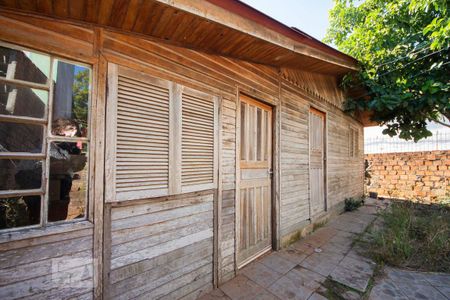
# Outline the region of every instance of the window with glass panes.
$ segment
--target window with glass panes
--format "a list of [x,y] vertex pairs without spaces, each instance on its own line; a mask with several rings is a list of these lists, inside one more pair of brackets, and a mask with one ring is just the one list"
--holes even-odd
[[91,87],[91,70],[89,66],[55,57],[51,55],[0,42],[0,230],[30,227],[43,227],[49,224],[68,222],[86,219],[87,212],[88,186],[89,112]]

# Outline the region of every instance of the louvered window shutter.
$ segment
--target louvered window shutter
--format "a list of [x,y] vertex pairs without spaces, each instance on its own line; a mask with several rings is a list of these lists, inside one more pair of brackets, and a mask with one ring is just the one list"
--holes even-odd
[[106,143],[106,202],[113,202],[156,197],[215,188],[216,184],[217,157],[215,145],[217,145],[217,98],[182,86],[169,81],[157,79],[145,74],[126,68],[111,64],[108,68],[107,130]]
[[169,182],[169,114],[170,82],[158,80],[140,73],[113,65],[109,66],[109,85],[107,127],[109,134],[107,141],[107,165],[106,184],[111,192],[107,197],[109,201],[120,201],[167,195]]
[[181,174],[182,188],[182,192],[188,192],[214,188],[215,184],[215,178],[216,160],[215,149],[217,134],[217,123],[215,119],[217,115],[217,98],[185,87],[184,86],[182,94],[182,170]]

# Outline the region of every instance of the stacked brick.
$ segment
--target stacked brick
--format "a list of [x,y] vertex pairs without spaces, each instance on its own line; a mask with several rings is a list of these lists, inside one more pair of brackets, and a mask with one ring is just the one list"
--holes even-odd
[[369,173],[371,177],[366,183],[366,188],[367,192],[377,192],[378,196],[385,197],[405,199],[418,200],[429,202],[437,202],[443,200],[450,200],[450,151],[433,151],[429,152],[390,153],[376,154],[371,154],[365,155],[365,159],[369,161]]

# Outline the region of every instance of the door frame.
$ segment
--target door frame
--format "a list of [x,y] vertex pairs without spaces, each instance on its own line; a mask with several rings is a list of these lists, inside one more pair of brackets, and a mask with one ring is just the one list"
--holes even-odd
[[[329,150],[328,143],[328,113],[324,110],[319,108],[312,104],[309,104],[308,113],[308,187],[309,219],[312,220],[322,215],[327,212],[329,208],[328,197],[328,148]],[[324,118],[324,126],[323,133],[324,139],[323,143],[324,147],[323,153],[324,152],[323,168],[324,168],[323,172],[324,176],[324,211],[314,216],[311,215],[311,196],[310,177],[309,179],[311,163],[310,158],[310,154],[311,134],[310,136],[311,124],[310,117],[311,111],[315,111],[323,114]]]
[[255,259],[251,260],[240,266],[238,263],[238,253],[240,237],[240,224],[239,220],[240,216],[240,162],[241,130],[241,95],[243,95],[272,108],[272,136],[271,167],[272,171],[271,184],[271,238],[271,250],[278,250],[280,246],[279,207],[279,188],[280,184],[279,179],[279,148],[280,144],[279,140],[280,109],[279,99],[275,102],[261,100],[261,98],[245,91],[244,91],[238,87],[236,95],[236,141],[235,156],[236,162],[235,185],[235,227],[234,244],[235,248],[234,255],[234,270],[236,272]]

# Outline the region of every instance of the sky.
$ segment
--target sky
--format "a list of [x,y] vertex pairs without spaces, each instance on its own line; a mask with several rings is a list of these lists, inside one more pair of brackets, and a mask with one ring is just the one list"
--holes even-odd
[[328,24],[328,12],[333,6],[333,0],[240,0],[247,4],[285,24],[291,27],[296,27],[319,40],[324,38]]

